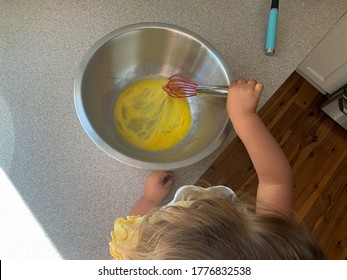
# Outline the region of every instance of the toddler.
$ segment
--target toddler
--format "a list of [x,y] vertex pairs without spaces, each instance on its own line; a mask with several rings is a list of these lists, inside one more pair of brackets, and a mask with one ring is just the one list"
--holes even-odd
[[236,132],[247,149],[258,176],[258,185],[255,206],[251,206],[237,198],[232,190],[224,186],[218,186],[207,188],[192,186],[184,186],[178,189],[173,200],[166,206],[160,207],[161,203],[173,185],[173,172],[154,172],[149,175],[145,183],[143,195],[131,209],[127,218],[118,218],[114,224],[114,230],[111,234],[110,253],[114,259],[324,259],[324,255],[319,247],[305,230],[293,222],[292,204],[293,196],[293,185],[290,165],[280,147],[271,135],[256,112],[263,85],[254,80],[239,79],[234,81],[230,84],[227,101],[227,111]]

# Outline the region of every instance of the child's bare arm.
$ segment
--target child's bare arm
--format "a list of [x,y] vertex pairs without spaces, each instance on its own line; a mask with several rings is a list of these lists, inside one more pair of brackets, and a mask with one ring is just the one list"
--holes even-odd
[[257,193],[257,204],[256,206],[257,214],[280,214],[288,218],[292,217],[292,206],[293,186],[291,169],[287,159],[277,142],[272,136],[256,112],[256,110],[263,87],[264,86],[253,80],[248,81],[241,79],[234,82],[230,85],[227,104],[227,110],[236,132],[244,144],[252,161],[258,176],[259,183]]
[[129,212],[128,216],[140,215],[144,215],[153,208],[160,206],[160,204],[170,190],[173,185],[173,176],[172,172],[161,171],[157,171],[151,173],[147,178],[144,188],[144,193],[142,197],[138,200]]

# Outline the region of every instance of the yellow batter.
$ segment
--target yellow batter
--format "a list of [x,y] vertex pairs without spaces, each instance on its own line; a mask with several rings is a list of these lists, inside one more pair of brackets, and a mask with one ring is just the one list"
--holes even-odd
[[163,91],[162,86],[167,82],[167,78],[152,78],[139,81],[130,85],[121,92],[116,102],[114,110],[114,116],[116,127],[124,139],[131,144],[143,150],[158,151],[171,148],[180,142],[185,136],[189,130],[191,123],[191,117],[188,103],[186,99],[179,99],[170,97]]

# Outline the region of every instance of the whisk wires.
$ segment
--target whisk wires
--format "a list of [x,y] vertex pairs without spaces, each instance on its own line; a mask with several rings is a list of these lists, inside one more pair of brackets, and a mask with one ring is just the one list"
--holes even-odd
[[195,96],[197,95],[196,90],[198,84],[181,75],[177,74],[170,77],[169,78],[167,84],[163,86],[163,90],[170,96],[176,98],[185,98]]

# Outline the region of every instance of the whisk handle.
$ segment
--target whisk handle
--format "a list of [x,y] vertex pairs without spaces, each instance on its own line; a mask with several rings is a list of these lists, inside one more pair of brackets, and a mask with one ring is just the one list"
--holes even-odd
[[196,93],[199,95],[206,95],[210,96],[223,98],[227,98],[228,90],[229,87],[227,86],[197,86],[196,89]]

